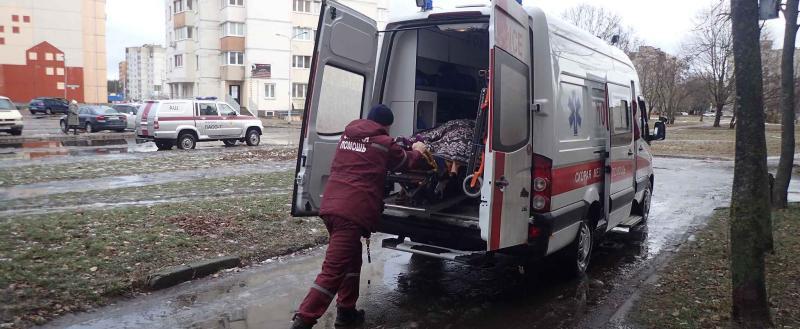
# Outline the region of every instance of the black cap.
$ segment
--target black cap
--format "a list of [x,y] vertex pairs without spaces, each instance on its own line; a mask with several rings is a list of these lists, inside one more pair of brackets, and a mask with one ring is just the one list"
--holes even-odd
[[391,126],[394,119],[393,114],[390,108],[382,104],[378,104],[371,109],[368,115],[368,119],[372,121],[376,122],[384,126]]

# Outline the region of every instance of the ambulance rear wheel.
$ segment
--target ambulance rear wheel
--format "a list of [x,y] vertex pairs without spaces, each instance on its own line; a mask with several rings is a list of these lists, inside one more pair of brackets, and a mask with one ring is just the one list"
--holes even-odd
[[187,133],[183,133],[185,134],[180,135],[177,142],[177,145],[179,149],[186,150],[194,149],[196,146],[196,139],[193,134]]
[[593,248],[594,240],[593,231],[588,222],[585,220],[580,222],[575,239],[570,245],[559,251],[559,259],[561,267],[566,275],[575,276],[583,275],[586,271],[589,265]]
[[260,143],[260,136],[259,132],[255,129],[251,129],[247,132],[245,140],[247,145],[250,146],[258,146]]
[[224,145],[226,146],[231,147],[236,145],[237,141],[236,139],[225,139],[227,140],[223,140]]

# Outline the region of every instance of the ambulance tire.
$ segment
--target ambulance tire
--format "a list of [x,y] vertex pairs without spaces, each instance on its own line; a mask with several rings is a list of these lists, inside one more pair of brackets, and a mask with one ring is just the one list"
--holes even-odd
[[257,129],[251,129],[249,130],[248,130],[245,138],[246,144],[249,146],[258,146],[260,143],[260,135]]
[[594,245],[594,232],[588,220],[581,221],[574,241],[569,245],[558,252],[558,258],[559,264],[565,275],[571,277],[577,277],[583,275],[586,271],[589,265]]
[[186,150],[195,149],[196,145],[196,139],[194,135],[190,133],[184,133],[179,136],[177,141],[177,145],[179,149]]
[[636,204],[635,214],[643,217],[641,224],[644,224],[648,222],[652,196],[652,187],[648,187],[644,192],[643,198],[641,203]]

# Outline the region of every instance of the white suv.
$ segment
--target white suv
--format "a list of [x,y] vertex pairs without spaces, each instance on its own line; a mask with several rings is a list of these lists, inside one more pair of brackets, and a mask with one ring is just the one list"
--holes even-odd
[[0,131],[4,131],[10,133],[11,135],[18,136],[22,134],[23,126],[23,117],[14,104],[9,98],[0,96]]
[[259,145],[264,126],[258,118],[239,114],[233,107],[226,103],[212,99],[196,99],[194,100],[162,100],[148,101],[143,104],[137,114],[136,119],[137,124],[136,133],[139,138],[154,141],[159,149],[165,150],[177,145],[179,149],[194,149],[198,141],[223,141],[225,145],[232,146],[241,140],[251,146]]

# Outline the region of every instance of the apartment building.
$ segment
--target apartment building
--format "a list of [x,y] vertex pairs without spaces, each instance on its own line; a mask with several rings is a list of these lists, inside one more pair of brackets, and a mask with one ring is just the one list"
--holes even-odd
[[0,95],[7,96],[18,102],[26,102],[33,98],[42,96],[67,98],[89,103],[103,103],[107,101],[107,86],[105,37],[106,17],[106,0],[0,0]]
[[119,74],[119,83],[122,89],[122,91],[124,95],[128,95],[127,84],[127,61],[123,61],[118,64]]
[[169,96],[165,91],[166,77],[166,50],[163,46],[157,45],[144,45],[140,47],[130,47],[126,48],[126,61],[127,65],[126,72],[126,99],[139,101],[149,99],[157,99]]
[[[214,96],[234,100],[242,106],[261,115],[285,116],[290,111],[299,116],[304,106],[312,54],[321,1],[313,0],[165,0],[167,13],[167,93],[174,98],[184,98],[200,96]],[[383,27],[388,19],[389,0],[340,0],[345,4],[362,12],[376,20]]]

